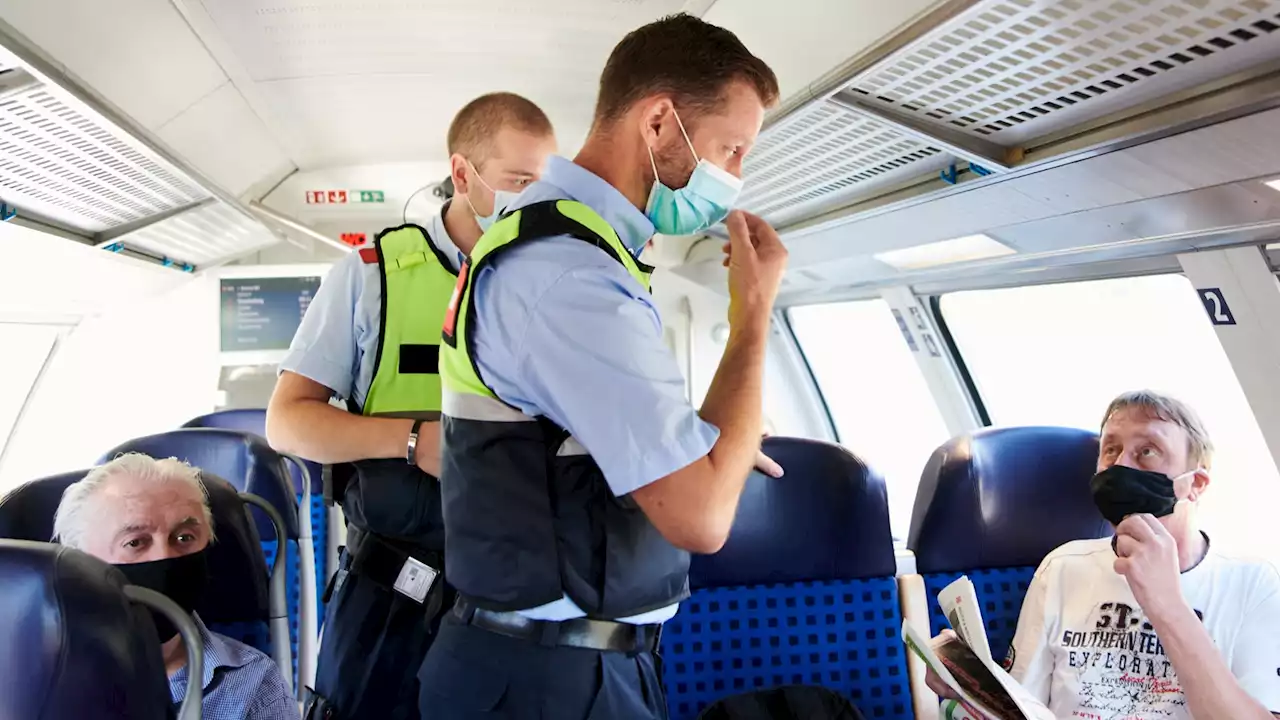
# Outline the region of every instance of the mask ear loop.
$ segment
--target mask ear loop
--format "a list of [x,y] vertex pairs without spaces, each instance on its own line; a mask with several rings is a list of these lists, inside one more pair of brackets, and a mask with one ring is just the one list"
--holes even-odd
[[1190,493],[1194,488],[1195,480],[1196,476],[1205,471],[1204,467],[1199,466],[1176,477],[1172,481],[1175,486],[1175,493],[1178,482],[1183,480],[1189,478],[1190,482],[1188,488],[1188,497],[1178,500],[1179,504],[1185,501],[1194,502],[1189,498]]
[[[494,205],[496,211],[497,203],[497,198],[496,191],[483,179],[474,163],[470,159],[466,159],[466,161],[473,171],[477,180],[487,189],[489,189],[494,198]],[[482,217],[475,208],[469,197],[469,192],[463,196],[476,217]]]
[[682,122],[680,119],[678,114],[673,107],[673,115],[684,138],[695,159],[695,162],[701,162],[701,159],[694,148]]
[[646,142],[646,146],[654,176],[654,182],[655,186],[661,182],[658,175],[653,149]]

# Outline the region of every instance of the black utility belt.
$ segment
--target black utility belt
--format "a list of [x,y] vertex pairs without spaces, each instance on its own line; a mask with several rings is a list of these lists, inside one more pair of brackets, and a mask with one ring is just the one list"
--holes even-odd
[[465,598],[459,597],[452,611],[453,616],[461,623],[501,635],[549,646],[560,646],[605,651],[633,653],[657,651],[660,639],[662,624],[637,625],[605,620],[582,618],[559,621],[534,620],[513,612],[492,611],[479,608]]
[[434,595],[438,601],[439,590],[444,584],[442,554],[417,548],[406,549],[371,532],[360,532],[357,546],[352,553],[348,573],[365,578],[416,601],[431,606],[426,601],[429,595]]

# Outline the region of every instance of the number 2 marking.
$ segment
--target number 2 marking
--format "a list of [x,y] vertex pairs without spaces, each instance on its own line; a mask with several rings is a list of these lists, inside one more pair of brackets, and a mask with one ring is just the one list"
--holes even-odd
[[1197,290],[1207,313],[1213,325],[1236,325],[1236,322],[1220,288],[1203,288]]

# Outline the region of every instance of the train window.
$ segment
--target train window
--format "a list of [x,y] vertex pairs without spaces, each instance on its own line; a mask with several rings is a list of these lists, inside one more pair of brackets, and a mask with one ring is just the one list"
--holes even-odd
[[900,539],[906,536],[921,471],[932,451],[949,437],[945,423],[885,301],[878,299],[794,307],[787,312],[790,324],[831,413],[840,442],[886,476],[892,531]]
[[53,346],[59,331],[54,327],[39,325],[7,323],[0,322],[0,346],[5,349],[0,355],[0,410],[0,458],[11,434],[20,412]]
[[1191,405],[1202,417],[1217,448],[1212,470],[1213,484],[1203,501],[1202,518],[1206,531],[1227,546],[1280,558],[1280,531],[1271,512],[1280,502],[1280,476],[1240,385],[1189,281],[1181,275],[1154,276],[954,293],[941,298],[941,311],[995,425],[1057,424],[1097,430],[1105,407],[1114,396],[1128,390],[1148,388],[1174,395]]

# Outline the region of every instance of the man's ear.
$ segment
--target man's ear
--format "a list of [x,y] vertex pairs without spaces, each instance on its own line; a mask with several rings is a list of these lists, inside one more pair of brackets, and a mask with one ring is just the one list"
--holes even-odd
[[467,172],[469,163],[462,155],[455,153],[450,158],[450,176],[454,185],[455,195],[464,195],[468,194],[469,185]]
[[1188,499],[1193,500],[1198,500],[1211,484],[1212,480],[1207,468],[1202,467],[1196,470],[1192,480],[1191,488],[1188,495]]
[[638,115],[641,135],[648,147],[656,149],[661,146],[661,135],[664,123],[668,123],[674,126],[673,104],[670,98],[664,95],[659,95],[650,98],[642,103]]

